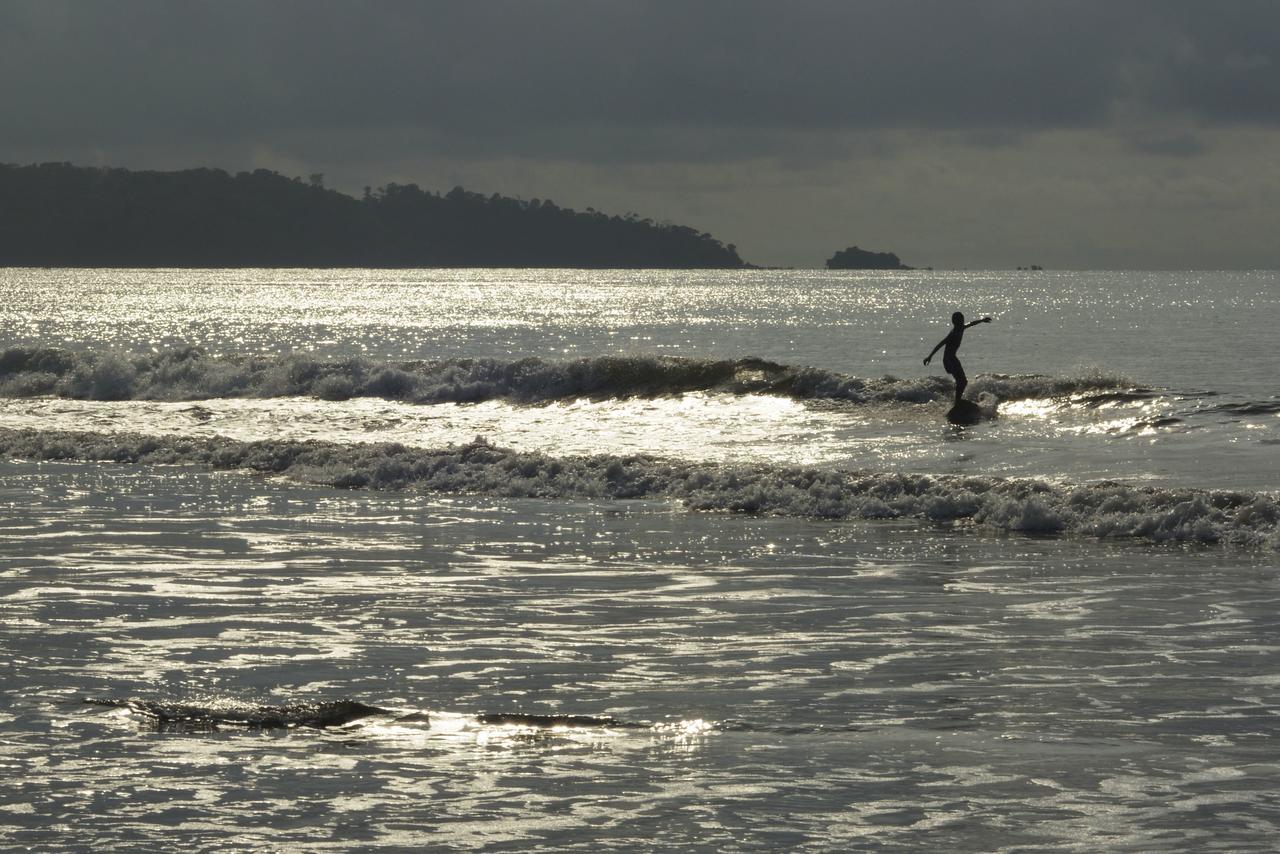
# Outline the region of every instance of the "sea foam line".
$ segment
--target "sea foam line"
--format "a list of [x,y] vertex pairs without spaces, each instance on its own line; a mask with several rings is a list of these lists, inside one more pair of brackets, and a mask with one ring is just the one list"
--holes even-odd
[[316,441],[239,441],[218,437],[204,438],[0,429],[0,457],[31,460],[75,460],[154,464],[191,464],[283,476],[298,482],[342,488],[553,499],[649,499],[682,501],[689,509],[830,519],[917,519],[936,524],[978,526],[998,531],[1172,542],[1217,543],[1250,548],[1280,548],[1280,500],[1273,494],[1185,489],[1164,489],[1111,482],[1065,486],[1032,479],[833,470],[813,467],[699,463],[641,455],[552,456],[497,447],[480,438],[466,445],[427,449],[394,444],[340,444]]
[[[831,400],[859,404],[921,404],[949,400],[955,386],[941,373],[917,378],[861,378],[813,367],[785,365],[758,358],[714,360],[649,355],[585,357],[571,360],[517,359],[450,359],[430,361],[387,362],[363,358],[322,359],[296,354],[276,356],[210,355],[196,347],[180,346],[149,354],[17,346],[0,353],[0,397],[50,396],[102,400],[195,400],[234,397],[312,397],[328,400],[373,397],[423,404],[504,399],[519,403],[541,403],[572,398],[652,397],[698,391],[715,391],[737,394],[774,394],[802,400]],[[982,375],[969,384],[974,396],[985,391],[1000,400],[1058,397],[1090,391],[1130,388],[1128,379],[1097,374],[1070,377]]]

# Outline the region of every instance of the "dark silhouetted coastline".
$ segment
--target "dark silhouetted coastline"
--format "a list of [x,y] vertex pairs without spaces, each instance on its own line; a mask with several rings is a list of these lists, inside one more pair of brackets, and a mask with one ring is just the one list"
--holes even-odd
[[361,200],[325,187],[320,174],[305,181],[262,169],[234,174],[206,168],[167,172],[79,167],[61,162],[27,166],[0,165],[0,266],[234,267],[534,267],[619,268],[748,268],[733,246],[688,226],[657,222],[634,215],[612,216],[590,209],[580,213],[547,200],[486,196],[457,187],[446,194],[425,191],[414,184],[367,188]]

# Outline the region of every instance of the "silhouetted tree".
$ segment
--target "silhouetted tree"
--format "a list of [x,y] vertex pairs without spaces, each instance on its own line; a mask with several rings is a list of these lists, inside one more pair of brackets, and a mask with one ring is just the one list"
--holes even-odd
[[656,223],[632,213],[611,217],[589,208],[584,214],[539,199],[525,201],[496,194],[486,197],[457,186],[442,196],[411,184],[366,188],[360,200],[324,187],[322,173],[311,175],[306,183],[263,169],[231,175],[216,168],[166,172],[82,168],[61,162],[28,166],[0,165],[0,266],[371,266],[400,267],[466,266],[739,268],[746,266],[733,247],[686,226]]

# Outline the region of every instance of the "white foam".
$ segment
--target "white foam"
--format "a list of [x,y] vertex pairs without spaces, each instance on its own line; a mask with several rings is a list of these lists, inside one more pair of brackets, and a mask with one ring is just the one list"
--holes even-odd
[[336,487],[558,499],[675,499],[696,510],[839,519],[911,518],[944,525],[975,525],[998,531],[1280,548],[1280,501],[1272,494],[1144,487],[1108,482],[1097,484],[1053,484],[1036,480],[833,470],[808,467],[677,461],[645,455],[554,456],[495,447],[481,438],[465,445],[423,450],[398,444],[338,444],[325,442],[261,441],[52,431],[0,430],[0,455],[37,460],[89,460],[159,464],[197,464],[275,474],[303,482]]
[[[593,357],[559,361],[531,358],[515,360],[459,359],[390,363],[361,358],[321,360],[304,355],[268,356],[214,356],[194,347],[175,347],[156,353],[130,354],[108,351],[26,347],[9,349],[0,354],[0,396],[16,397],[42,395],[95,400],[195,400],[231,397],[281,397],[306,396],[335,401],[355,397],[378,397],[414,403],[469,402],[497,399],[533,403],[581,397],[608,398],[659,396],[695,391],[775,394],[800,399],[836,400],[855,404],[925,404],[949,399],[955,390],[950,378],[937,374],[915,378],[862,378],[811,367],[783,365],[761,359],[709,360],[646,355]],[[999,400],[1057,397],[1088,390],[1121,388],[1130,384],[1123,378],[1087,374],[1069,377],[982,375],[969,385],[974,395],[986,393]]]

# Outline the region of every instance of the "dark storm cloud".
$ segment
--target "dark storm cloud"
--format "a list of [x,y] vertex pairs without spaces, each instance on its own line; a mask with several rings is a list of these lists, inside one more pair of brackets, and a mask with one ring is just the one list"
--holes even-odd
[[634,156],[707,154],[706,131],[715,133],[714,151],[729,157],[778,144],[776,134],[895,128],[930,128],[992,132],[1104,126],[1120,115],[1212,122],[1274,123],[1280,116],[1280,2],[1026,2],[1022,0],[883,0],[844,2],[738,0],[662,2],[530,0],[436,2],[303,0],[217,2],[9,0],[0,6],[0,89],[9,144],[50,145],[73,138],[81,144],[168,143],[191,138],[249,138],[296,132],[400,131],[427,146],[551,156],[632,148]]
[[1150,55],[1136,57],[1132,65],[1138,89],[1154,110],[1179,112],[1209,121],[1274,123],[1280,116],[1280,4],[1265,1],[1188,4],[1170,4],[1157,21],[1155,49]]

